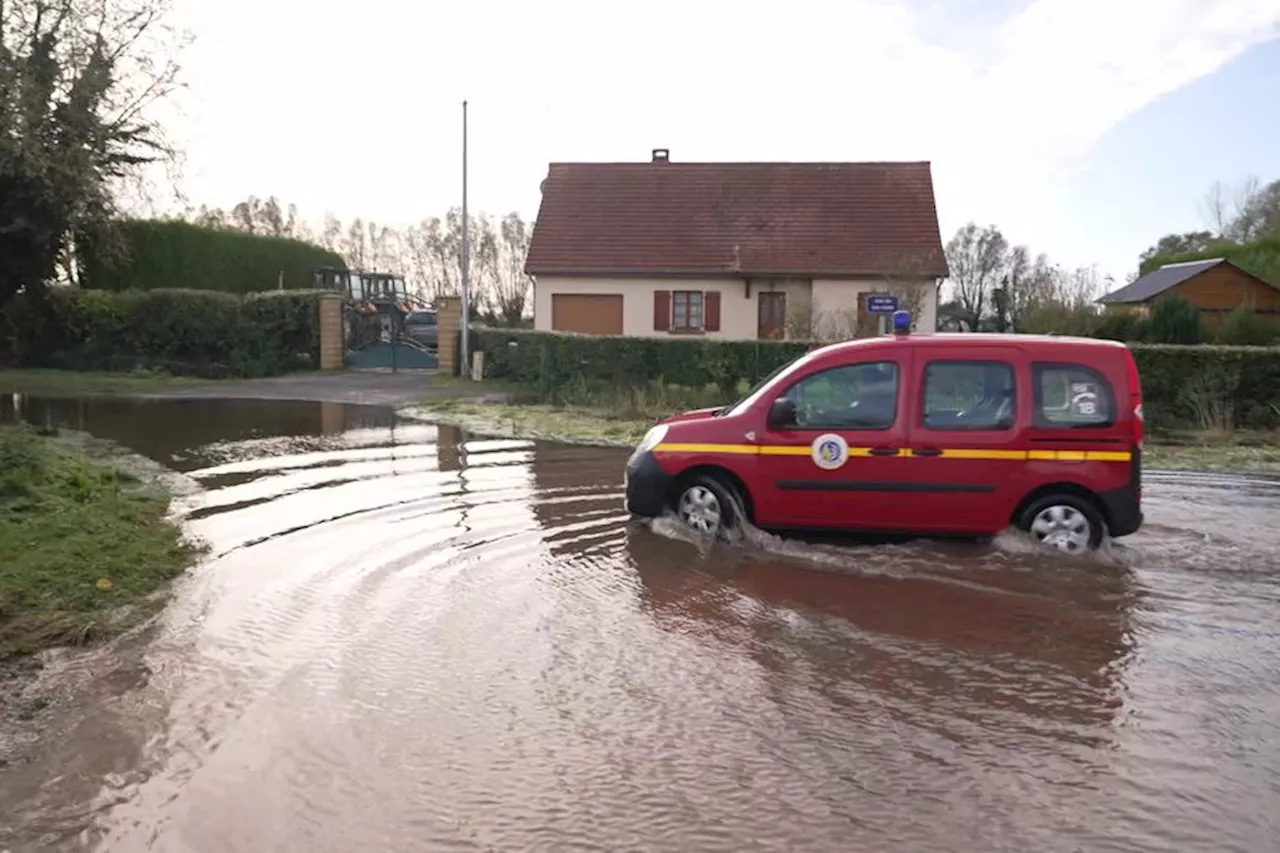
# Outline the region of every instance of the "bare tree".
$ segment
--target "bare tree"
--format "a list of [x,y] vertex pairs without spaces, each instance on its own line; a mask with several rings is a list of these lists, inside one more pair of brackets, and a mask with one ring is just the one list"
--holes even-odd
[[1256,176],[1250,176],[1234,189],[1229,189],[1220,181],[1213,183],[1201,203],[1201,213],[1218,238],[1236,242],[1249,242],[1268,236],[1280,234],[1280,179],[1264,187]]
[[1232,224],[1233,238],[1241,242],[1248,242],[1272,236],[1280,236],[1280,179],[1265,186],[1253,185],[1244,196],[1235,219]]
[[1229,192],[1222,181],[1216,181],[1206,192],[1198,204],[1200,215],[1207,226],[1215,235],[1224,235],[1228,233],[1231,223],[1234,218],[1234,213],[1230,211],[1231,204],[1228,198]]
[[794,298],[789,294],[786,303],[786,314],[783,325],[785,338],[792,340],[816,340],[816,313],[811,293],[796,294]]
[[1008,242],[995,225],[982,228],[971,222],[960,228],[946,246],[946,254],[956,301],[960,316],[968,331],[976,331],[991,305],[992,294],[999,283],[1005,266]]
[[339,251],[344,257],[349,265],[356,268],[365,268],[371,258],[368,243],[367,234],[363,220],[357,216],[346,228],[340,238],[340,247]]
[[[932,278],[924,274],[924,264],[921,258],[914,256],[907,256],[898,262],[891,271],[883,276],[886,291],[891,294],[897,296],[900,308],[909,312],[914,329],[919,321],[930,290],[934,289],[935,285]],[[935,329],[928,329],[931,333]]]
[[534,282],[524,271],[532,230],[517,212],[511,212],[504,217],[500,225],[502,245],[502,257],[501,272],[497,279],[494,297],[494,311],[506,324],[514,324],[523,319]]
[[[455,207],[441,217],[432,217],[402,229],[357,217],[346,224],[329,212],[313,242],[343,255],[350,267],[402,274],[413,292],[426,301],[460,292],[462,212]],[[522,321],[529,305],[532,281],[523,271],[532,229],[517,212],[512,212],[499,220],[482,213],[470,216],[472,305],[476,314],[498,324],[516,324]],[[181,218],[207,226],[243,230],[251,233],[312,239],[311,232],[293,204],[283,206],[277,198],[250,196],[227,212],[211,208],[187,209]]]
[[321,233],[319,239],[319,245],[331,251],[338,252],[340,249],[343,231],[342,222],[331,213],[326,213]]

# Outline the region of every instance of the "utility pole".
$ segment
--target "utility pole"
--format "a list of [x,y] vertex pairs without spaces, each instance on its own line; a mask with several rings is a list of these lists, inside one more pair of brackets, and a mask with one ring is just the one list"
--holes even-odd
[[462,101],[462,132],[463,136],[462,155],[462,219],[461,250],[461,284],[460,288],[461,316],[460,343],[460,365],[459,375],[464,378],[470,378],[469,329],[470,310],[469,273],[470,243],[469,238],[469,220],[467,196],[467,100]]

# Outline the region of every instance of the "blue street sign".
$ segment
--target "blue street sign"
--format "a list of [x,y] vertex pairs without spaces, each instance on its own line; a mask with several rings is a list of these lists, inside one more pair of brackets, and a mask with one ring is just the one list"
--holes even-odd
[[895,295],[889,295],[873,294],[866,296],[866,309],[868,313],[875,314],[892,314],[899,309],[899,298]]

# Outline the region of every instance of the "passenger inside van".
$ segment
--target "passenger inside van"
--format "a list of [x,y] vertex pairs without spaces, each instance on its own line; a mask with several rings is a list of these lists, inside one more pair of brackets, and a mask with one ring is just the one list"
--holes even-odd
[[1013,370],[1007,365],[969,362],[935,367],[931,365],[926,372],[926,407],[924,420],[926,428],[941,429],[1007,429],[1013,425],[1016,401]]

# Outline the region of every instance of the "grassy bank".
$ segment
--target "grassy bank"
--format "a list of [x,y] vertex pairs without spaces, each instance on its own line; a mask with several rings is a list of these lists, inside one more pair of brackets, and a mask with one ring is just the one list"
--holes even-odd
[[97,393],[142,393],[179,387],[217,386],[234,380],[212,380],[189,377],[177,377],[157,371],[96,372],[43,369],[0,369],[0,392],[84,394]]
[[1280,473],[1280,436],[1273,433],[1240,432],[1214,433],[1157,434],[1148,438],[1144,455],[1145,467],[1153,469],[1247,471],[1259,473]]
[[125,629],[154,610],[154,593],[193,563],[201,547],[186,540],[180,527],[166,518],[170,497],[132,474],[68,449],[67,444],[24,427],[0,426],[0,660],[54,646],[78,644]]
[[[544,395],[532,389],[516,390],[512,402],[480,402],[472,400],[432,399],[412,410],[416,416],[456,426],[481,435],[556,440],[587,445],[633,447],[654,423],[679,411],[719,405],[749,390],[741,387],[726,395],[713,387],[695,389],[658,385],[643,392],[610,392],[584,393],[571,388]],[[1192,431],[1149,436],[1144,460],[1147,468],[1173,470],[1246,470],[1280,473],[1280,435],[1264,432],[1209,433]],[[502,390],[511,392],[511,385],[504,385]]]

